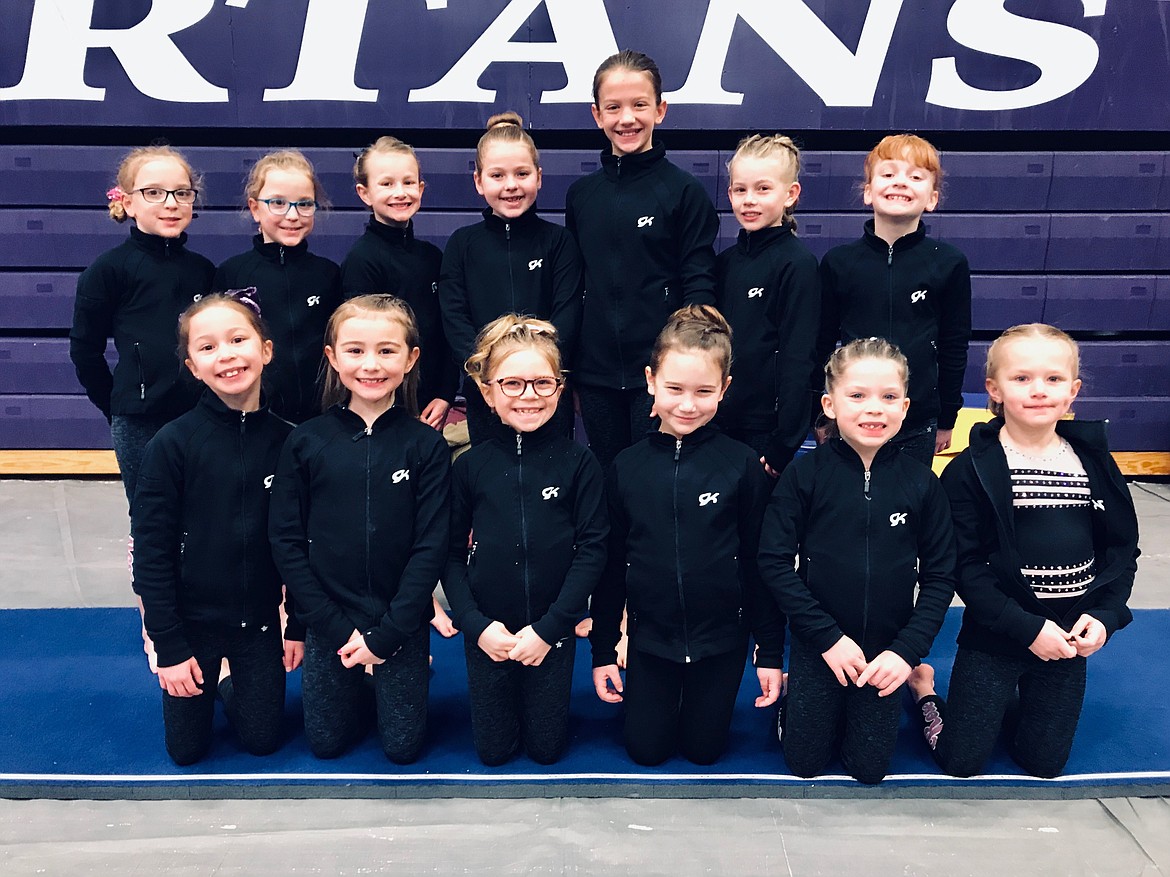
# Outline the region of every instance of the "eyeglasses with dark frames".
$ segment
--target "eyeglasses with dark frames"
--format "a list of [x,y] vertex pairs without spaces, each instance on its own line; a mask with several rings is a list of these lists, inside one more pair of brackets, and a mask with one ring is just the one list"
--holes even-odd
[[168,197],[173,197],[177,204],[190,205],[194,203],[198,194],[198,190],[194,188],[182,188],[174,190],[170,190],[159,187],[142,187],[132,191],[141,195],[147,203],[165,203]]
[[285,198],[276,197],[274,198],[260,198],[255,200],[266,205],[271,213],[281,216],[287,215],[290,209],[295,209],[298,214],[305,217],[313,215],[318,207],[318,202],[311,199],[292,201]]
[[553,396],[563,383],[562,379],[549,376],[532,379],[523,379],[515,377],[499,378],[495,380],[504,395],[510,397],[519,397],[525,394],[529,385],[537,396],[546,397]]

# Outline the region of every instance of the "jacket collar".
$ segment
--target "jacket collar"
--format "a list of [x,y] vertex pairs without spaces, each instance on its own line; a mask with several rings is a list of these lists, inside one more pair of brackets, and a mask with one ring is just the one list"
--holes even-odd
[[[916,229],[896,240],[892,248],[893,252],[901,252],[914,246],[919,243],[927,236],[927,226],[920,220]],[[887,242],[876,235],[874,222],[871,218],[865,222],[863,238],[870,247],[883,254],[887,254],[891,248]]]
[[712,423],[708,423],[689,434],[679,439],[670,434],[654,428],[648,435],[648,439],[653,447],[659,447],[673,451],[677,447],[681,447],[682,453],[687,453],[711,440],[721,432],[717,426]]
[[255,234],[253,238],[253,249],[269,262],[281,262],[282,258],[289,260],[302,257],[308,252],[308,244],[307,239],[303,239],[300,243],[294,246],[289,246],[273,242],[269,243],[264,241],[262,234]]
[[517,230],[530,228],[537,223],[537,213],[535,205],[518,217],[506,220],[494,214],[490,208],[485,208],[482,212],[485,225],[489,230],[502,235],[509,229]]
[[[835,437],[828,442],[829,447],[851,466],[861,471],[865,469],[860,457],[857,453],[843,438]],[[895,455],[900,453],[899,449],[890,442],[887,442],[878,449],[871,466],[886,462]]]
[[786,222],[779,226],[770,227],[751,232],[741,228],[737,238],[736,247],[739,252],[746,255],[756,253],[782,239],[794,234],[791,222]]
[[660,142],[655,142],[651,149],[645,152],[631,155],[618,156],[613,153],[611,148],[601,151],[601,164],[606,176],[612,179],[619,179],[632,178],[644,174],[660,161],[665,158],[666,152],[664,145]]
[[174,256],[181,252],[188,238],[186,232],[181,232],[177,238],[167,238],[143,232],[134,224],[130,229],[130,239],[141,249],[159,256]]
[[210,389],[205,388],[199,400],[199,409],[212,419],[225,425],[246,429],[260,420],[267,412],[268,408],[266,399],[262,396],[260,406],[256,411],[244,412],[230,408]]
[[[344,427],[351,432],[355,440],[367,433],[367,426],[363,418],[350,410],[347,405],[339,403],[331,407],[328,412],[342,423]],[[374,424],[369,429],[370,434],[381,432],[398,421],[409,416],[401,405],[395,404],[375,420]]]
[[511,437],[507,439],[501,438],[496,439],[510,452],[514,452],[518,438],[522,441],[522,446],[526,449],[536,449],[544,447],[561,435],[561,426],[551,419],[535,430],[525,433],[511,431]]
[[[1059,420],[1056,424],[1056,434],[1069,441],[1074,447],[1081,446],[1092,452],[1104,453],[1108,451],[1108,446],[1105,422],[1095,421]],[[997,417],[988,422],[973,425],[970,433],[969,442],[973,458],[977,461],[987,458],[992,453],[1002,453],[1002,447],[999,441],[999,433],[1004,425],[1003,417]]]
[[381,222],[371,213],[367,226],[367,231],[385,242],[402,247],[409,248],[414,240],[414,230],[413,219],[404,227],[392,226]]

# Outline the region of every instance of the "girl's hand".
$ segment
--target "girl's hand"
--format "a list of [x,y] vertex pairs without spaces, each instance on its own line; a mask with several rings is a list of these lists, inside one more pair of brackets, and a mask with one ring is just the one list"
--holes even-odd
[[1105,644],[1107,636],[1106,629],[1102,623],[1088,614],[1082,614],[1071,629],[1069,642],[1076,650],[1077,655],[1086,657],[1095,653]]
[[160,687],[173,697],[192,697],[200,695],[204,679],[200,666],[195,658],[191,657],[180,664],[158,668],[158,678]]
[[760,460],[767,475],[773,478],[778,478],[780,474],[768,464],[765,457],[761,455]]
[[552,647],[535,633],[530,624],[517,633],[517,644],[508,652],[508,658],[527,666],[539,666]]
[[941,453],[950,447],[953,435],[953,429],[940,429],[936,431],[935,448],[935,454]]
[[781,694],[783,675],[782,670],[778,668],[757,668],[757,676],[762,694],[754,700],[755,708],[762,708],[776,703]]
[[1043,627],[1028,649],[1038,657],[1045,661],[1069,658],[1074,657],[1078,651],[1070,641],[1072,635],[1065,631],[1051,620],[1045,620]]
[[435,398],[420,412],[419,420],[437,430],[441,430],[450,407],[448,402],[439,398]]
[[304,654],[304,641],[285,640],[283,652],[283,665],[286,672],[291,672],[299,668],[303,662]]
[[623,700],[622,693],[624,689],[620,672],[616,664],[612,664],[593,668],[593,678],[596,694],[602,700],[609,703],[619,703]]
[[879,697],[885,697],[895,692],[910,676],[912,669],[906,661],[894,652],[887,650],[879,654],[865,669],[856,681],[856,685],[860,688],[867,684],[871,685],[879,689]]
[[495,662],[501,662],[509,660],[510,652],[519,642],[519,638],[513,634],[499,621],[493,621],[478,638],[478,646]]
[[433,597],[433,616],[430,622],[431,626],[445,638],[450,638],[459,632],[453,623],[449,615],[439,603],[437,599]]
[[846,686],[851,682],[856,683],[861,673],[866,669],[867,663],[863,652],[860,648],[851,638],[843,635],[830,649],[822,653],[822,657],[833,672],[842,686]]
[[344,667],[351,668],[361,665],[368,666],[385,663],[384,659],[377,656],[366,646],[363,635],[355,629],[350,639],[342,648],[338,650],[338,654]]

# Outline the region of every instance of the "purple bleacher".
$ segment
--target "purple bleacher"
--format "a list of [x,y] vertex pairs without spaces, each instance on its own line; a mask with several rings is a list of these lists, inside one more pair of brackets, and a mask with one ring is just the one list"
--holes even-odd
[[29,338],[0,338],[0,394],[76,394],[82,392],[69,356],[69,340],[62,338],[33,339]]
[[1165,263],[1159,263],[1156,252],[1162,217],[1156,214],[1052,214],[1047,253],[1042,267],[1050,271],[1102,270],[1107,271],[1153,271],[1165,269]]
[[1150,314],[1149,329],[1162,331],[1170,330],[1170,276],[1163,275],[1156,278],[1157,282],[1154,300]]
[[1053,276],[1048,278],[1043,321],[1068,331],[1141,331],[1149,327],[1157,277],[1149,276]]
[[982,341],[971,341],[969,346],[962,390],[964,394],[980,394],[985,393],[985,368],[987,351],[990,346],[990,342]]
[[1045,276],[1022,275],[973,275],[972,280],[972,327],[977,330],[1001,330],[1013,325],[1040,321],[1043,316],[1047,280]]
[[945,152],[941,156],[943,184],[938,209],[943,212],[1034,211],[1042,208],[1046,202],[1053,176],[1053,154],[1048,152],[1006,153]]
[[0,396],[0,449],[107,449],[111,448],[109,427],[103,415],[83,396],[29,395]]
[[102,208],[107,204],[105,193],[114,184],[117,167],[129,148],[98,146],[83,147],[31,145],[16,146],[0,145],[0,204],[7,206],[52,205]]
[[987,215],[943,213],[929,214],[925,220],[930,236],[951,244],[966,254],[972,271],[1038,271],[1043,267],[1049,235],[1049,216],[1045,214]]
[[816,210],[832,210],[869,211],[862,201],[863,171],[866,152],[833,152],[830,156],[828,166],[829,177],[826,203],[815,205]]
[[1164,176],[1165,154],[1158,152],[1057,152],[1054,157],[1052,184],[1047,203],[1049,211],[1098,211],[1157,210]]
[[1108,437],[1110,449],[1114,451],[1166,451],[1170,444],[1170,397],[1122,397],[1106,398],[1079,396],[1073,406],[1076,418],[1090,420],[1108,420]]
[[1081,377],[1084,384],[1083,392],[1091,393],[1095,397],[1170,397],[1170,345],[1160,341],[1111,341],[1107,342],[1084,342],[1080,344]]
[[0,273],[0,329],[65,329],[71,325],[77,273]]

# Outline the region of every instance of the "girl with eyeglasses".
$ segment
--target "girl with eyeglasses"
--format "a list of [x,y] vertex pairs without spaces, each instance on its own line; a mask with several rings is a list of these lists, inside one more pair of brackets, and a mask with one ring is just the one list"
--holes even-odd
[[[482,221],[456,230],[446,244],[438,289],[445,333],[457,362],[465,362],[475,350],[477,333],[487,324],[505,313],[521,313],[550,321],[557,329],[563,359],[571,365],[583,305],[582,266],[577,246],[565,229],[538,216],[534,207],[541,184],[540,156],[530,135],[523,129],[521,117],[512,111],[491,117],[477,147],[473,178],[477,190],[487,202]],[[473,445],[487,438],[497,421],[492,417],[473,381],[464,382],[470,438]],[[571,427],[571,405],[567,393],[557,417],[558,429],[568,435]]]
[[255,287],[274,341],[275,357],[265,374],[265,389],[271,411],[297,425],[320,413],[318,378],[322,362],[322,341],[327,320],[342,300],[340,270],[337,263],[309,251],[307,238],[314,228],[316,210],[327,200],[311,163],[299,150],[283,150],[266,154],[253,165],[245,186],[248,211],[259,227],[250,250],[227,259],[216,271],[214,289]]
[[551,764],[561,757],[568,743],[570,689],[576,641],[573,630],[604,567],[607,529],[602,470],[590,451],[565,436],[552,420],[565,385],[557,333],[551,322],[508,313],[488,324],[477,338],[475,349],[464,369],[507,434],[482,441],[456,460],[452,473],[451,530],[450,551],[443,582],[457,625],[464,633],[474,744],[481,761],[490,766],[503,764],[522,748],[535,763]]
[[[192,220],[199,180],[184,155],[168,146],[158,145],[134,149],[123,158],[116,175],[116,183],[107,193],[109,216],[116,222],[134,219],[128,240],[100,256],[79,276],[70,339],[70,355],[80,383],[89,398],[110,423],[112,442],[128,503],[133,500],[138,473],[146,444],[162,426],[192,408],[198,397],[196,386],[174,350],[174,332],[180,314],[195,300],[210,291],[215,267],[208,259],[187,249],[185,230]],[[107,339],[113,337],[119,360],[112,371],[105,357]],[[144,647],[154,671],[154,649],[143,628]],[[128,562],[133,563],[133,539],[128,540]]]

